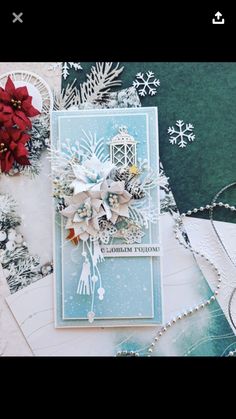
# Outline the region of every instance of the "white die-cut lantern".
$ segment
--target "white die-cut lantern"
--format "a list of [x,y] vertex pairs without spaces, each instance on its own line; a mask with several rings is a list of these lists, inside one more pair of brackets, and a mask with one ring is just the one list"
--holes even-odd
[[128,133],[127,127],[123,126],[119,128],[119,133],[111,139],[110,143],[110,158],[113,164],[114,164],[118,167],[136,165],[136,147],[137,141],[135,141],[134,137],[129,134]]

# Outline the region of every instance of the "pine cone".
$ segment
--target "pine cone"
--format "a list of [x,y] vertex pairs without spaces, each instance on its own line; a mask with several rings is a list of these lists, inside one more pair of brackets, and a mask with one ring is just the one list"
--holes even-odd
[[128,184],[126,190],[132,195],[134,199],[140,199],[144,197],[145,196],[145,192],[141,186],[133,184]]
[[65,204],[64,198],[59,198],[58,202],[56,206],[57,213],[58,212],[60,212],[65,209],[66,205]]
[[129,169],[128,167],[122,167],[118,169],[117,169],[114,176],[114,180],[117,181],[123,181],[127,182],[128,181],[130,176]]

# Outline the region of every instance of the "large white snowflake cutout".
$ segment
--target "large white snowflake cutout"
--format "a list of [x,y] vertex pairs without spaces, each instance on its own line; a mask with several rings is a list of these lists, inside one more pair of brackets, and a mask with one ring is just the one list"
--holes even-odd
[[187,146],[188,142],[193,142],[195,138],[195,136],[192,132],[194,128],[195,127],[191,124],[185,124],[182,120],[178,120],[175,125],[179,128],[177,129],[173,126],[168,128],[168,133],[172,135],[171,136],[169,140],[171,144],[175,145],[176,143],[180,148],[184,148]]
[[136,80],[133,81],[133,86],[138,90],[138,94],[143,97],[147,95],[153,96],[157,94],[157,87],[161,85],[159,79],[156,79],[154,73],[151,71],[147,71],[145,74],[140,72],[136,74]]
[[78,61],[78,63],[72,62],[55,62],[57,63],[53,63],[49,68],[49,70],[53,70],[54,72],[58,67],[61,71],[61,73],[64,79],[65,81],[69,75],[69,70],[73,68],[74,70],[79,71],[77,70],[82,70],[82,67]]

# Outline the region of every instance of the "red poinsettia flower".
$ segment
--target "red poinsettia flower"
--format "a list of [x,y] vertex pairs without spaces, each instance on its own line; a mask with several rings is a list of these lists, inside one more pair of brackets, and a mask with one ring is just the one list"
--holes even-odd
[[28,90],[26,86],[16,88],[9,75],[4,89],[0,87],[0,121],[2,121],[5,127],[10,128],[16,125],[22,130],[26,129],[31,128],[32,124],[29,118],[37,115],[40,113],[37,109],[33,107],[32,102],[32,96],[29,96]]
[[[11,107],[9,106],[7,106],[0,102],[0,126],[4,126],[7,121],[12,118],[13,111]],[[0,88],[1,90],[1,86]]]
[[30,165],[30,161],[28,159],[28,151],[24,145],[29,141],[30,137],[29,135],[15,128],[8,129],[0,129],[0,160],[1,172],[9,172],[15,161],[21,165]]

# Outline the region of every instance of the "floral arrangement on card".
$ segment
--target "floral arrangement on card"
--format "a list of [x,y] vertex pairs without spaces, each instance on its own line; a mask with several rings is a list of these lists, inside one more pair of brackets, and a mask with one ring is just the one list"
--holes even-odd
[[[82,244],[82,255],[84,259],[82,270],[78,284],[77,294],[94,295],[96,284],[98,282],[97,292],[99,299],[103,300],[105,291],[102,285],[102,280],[98,266],[99,262],[103,261],[101,246],[110,244],[116,239],[129,244],[141,243],[142,239],[149,224],[157,221],[158,209],[151,204],[152,200],[150,192],[158,183],[159,179],[158,174],[147,166],[147,160],[136,159],[136,149],[137,141],[128,132],[127,127],[121,126],[119,132],[109,141],[110,156],[107,152],[105,138],[97,138],[96,134],[83,132],[84,136],[77,141],[72,147],[69,139],[62,145],[61,149],[50,148],[50,157],[52,161],[52,178],[57,211],[65,218],[65,229],[69,231],[67,238],[75,245]],[[94,312],[88,313],[89,321],[93,321]]]

